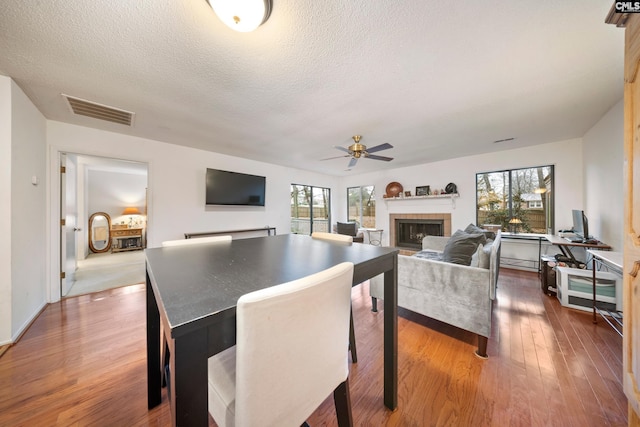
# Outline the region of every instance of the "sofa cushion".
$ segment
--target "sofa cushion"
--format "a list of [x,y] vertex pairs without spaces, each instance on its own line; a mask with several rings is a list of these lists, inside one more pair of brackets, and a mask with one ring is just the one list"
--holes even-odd
[[422,250],[412,255],[415,257],[432,260],[442,261],[442,256],[443,258],[442,252],[438,251],[428,250]]
[[465,229],[464,231],[467,233],[472,234],[476,234],[480,233],[484,234],[487,239],[491,239],[491,240],[495,239],[496,234],[492,231],[481,228],[475,225],[470,223]]
[[470,234],[458,229],[451,237],[447,243],[443,252],[443,261],[469,266],[471,263],[471,259],[479,244],[487,242],[484,233],[476,233]]
[[357,234],[357,228],[356,223],[353,222],[349,223],[345,223],[337,222],[337,233],[340,234],[354,236],[354,238]]

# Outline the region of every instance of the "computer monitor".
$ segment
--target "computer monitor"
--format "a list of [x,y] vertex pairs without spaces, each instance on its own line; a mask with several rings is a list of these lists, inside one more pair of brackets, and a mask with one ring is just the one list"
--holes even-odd
[[573,232],[579,237],[583,239],[589,239],[588,222],[587,218],[583,210],[572,210],[573,226]]

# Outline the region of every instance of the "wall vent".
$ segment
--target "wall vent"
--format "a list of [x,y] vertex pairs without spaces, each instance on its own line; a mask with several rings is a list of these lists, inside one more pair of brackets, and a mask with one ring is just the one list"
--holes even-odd
[[63,94],[62,95],[66,99],[73,114],[80,115],[88,117],[111,122],[128,126],[132,126],[135,113],[78,98]]

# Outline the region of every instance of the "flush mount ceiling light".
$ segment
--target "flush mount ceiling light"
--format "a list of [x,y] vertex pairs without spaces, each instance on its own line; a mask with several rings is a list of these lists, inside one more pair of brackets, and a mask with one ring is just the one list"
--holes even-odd
[[235,30],[241,32],[249,32],[254,30],[266,21],[269,17],[271,12],[272,4],[272,0],[207,0],[214,11],[218,16],[226,25]]

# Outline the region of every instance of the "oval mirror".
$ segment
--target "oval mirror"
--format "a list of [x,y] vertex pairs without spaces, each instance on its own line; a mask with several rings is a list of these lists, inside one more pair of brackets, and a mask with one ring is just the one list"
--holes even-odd
[[111,247],[111,236],[110,232],[111,228],[110,216],[103,212],[97,212],[92,214],[89,220],[89,247],[92,252],[99,253],[107,252]]

